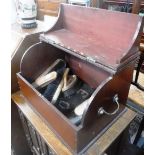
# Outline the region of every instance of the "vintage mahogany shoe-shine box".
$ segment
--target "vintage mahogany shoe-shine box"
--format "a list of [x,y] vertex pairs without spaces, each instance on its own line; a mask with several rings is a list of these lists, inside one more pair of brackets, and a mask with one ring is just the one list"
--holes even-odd
[[[17,75],[20,88],[22,92],[34,109],[45,121],[49,126],[69,149],[76,154],[82,152],[87,148],[124,112],[136,60],[139,58],[139,48],[140,36],[142,31],[143,19],[138,15],[107,10],[94,8],[90,8],[65,4],[61,4],[58,18],[54,26],[46,32],[40,35],[41,42],[30,47],[25,53],[21,61],[21,71]],[[94,91],[88,101],[87,106],[82,116],[81,124],[78,126],[74,125],[69,119],[32,86],[30,81],[34,81],[47,68],[57,59],[64,59],[72,70],[78,77],[80,79],[90,86]]]

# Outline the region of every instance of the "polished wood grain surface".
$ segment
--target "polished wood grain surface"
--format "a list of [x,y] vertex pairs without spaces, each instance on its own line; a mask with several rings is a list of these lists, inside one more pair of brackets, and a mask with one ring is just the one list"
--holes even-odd
[[[30,102],[33,107],[46,121],[50,128],[55,130],[64,141],[68,147],[75,152],[83,151],[89,143],[101,133],[105,132],[111,123],[115,122],[118,115],[124,111],[124,106],[121,105],[126,103],[130,84],[132,80],[132,73],[134,68],[134,64],[139,54],[138,51],[139,34],[141,34],[142,18],[136,15],[110,11],[102,9],[89,8],[65,4],[61,4],[61,10],[56,24],[43,34],[40,37],[42,44],[38,44],[28,49],[21,61],[21,74],[17,74],[19,84],[20,88],[24,95]],[[86,112],[86,115],[83,115],[82,122],[78,127],[73,124],[59,111],[36,91],[30,84],[38,75],[38,73],[42,71],[53,62],[53,59],[57,59],[64,55],[72,55],[78,58],[76,65],[74,60],[71,66],[69,62],[69,66],[74,71],[77,76],[89,85],[96,89],[90,98],[92,99],[89,105],[89,111]],[[117,114],[110,117],[105,115],[102,117],[98,117],[98,111],[101,105],[108,111],[108,110],[112,112],[114,109],[112,99],[117,93],[121,104],[120,109]],[[113,82],[108,85],[98,85],[101,81],[105,82],[102,75],[98,73],[101,72],[105,75],[104,70],[108,72],[108,77],[113,76]],[[80,59],[87,63],[87,67],[81,64]],[[88,64],[96,66],[92,72],[92,67]],[[118,76],[118,80],[114,80],[116,76]],[[92,18],[93,16],[94,23],[92,23]],[[48,50],[44,48],[49,47]],[[82,66],[83,70],[79,68]],[[96,83],[92,85],[93,81]],[[43,45],[44,41],[46,44]],[[103,70],[98,70],[99,68]],[[112,75],[116,73],[117,75]],[[75,66],[75,68],[71,67]]]
[[[57,154],[70,155],[72,154],[69,149],[65,146],[55,134],[54,132],[50,130],[50,129],[40,117],[40,116],[35,113],[29,105],[27,100],[24,97],[20,91],[13,94],[12,97],[13,100],[23,113],[26,117],[32,124],[51,149],[53,149]],[[108,130],[91,146],[89,148],[84,154],[89,155],[98,155],[103,153],[112,143],[122,132],[134,118],[136,115],[136,113],[129,109],[127,109],[127,110]]]
[[101,64],[105,66],[109,66],[111,68],[116,70],[125,60],[128,62],[132,60],[128,59],[137,54],[139,43],[139,37],[141,33],[142,29],[142,21],[143,21],[142,17],[138,16],[134,14],[128,14],[120,12],[108,11],[104,9],[87,8],[79,6],[70,5],[64,4],[60,4],[60,12],[56,23],[50,30],[46,32],[41,36],[41,40],[51,43],[53,46],[53,43],[59,45],[60,48],[68,49],[81,56],[89,59],[97,64]]
[[[91,107],[87,113],[88,115],[83,115],[84,121],[78,129],[63,115],[51,104],[36,91],[32,86],[27,78],[36,79],[40,74],[41,70],[43,71],[50,63],[59,58],[63,56],[64,52],[59,51],[52,46],[46,43],[39,43],[30,48],[25,54],[21,62],[21,74],[18,73],[17,75],[20,88],[24,95],[30,102],[33,107],[47,122],[50,128],[54,129],[65,142],[70,146],[72,150],[77,151],[77,152],[83,150],[87,145],[90,142],[97,136],[99,132],[103,131],[102,134],[107,128],[107,124],[116,120],[116,116],[120,114],[124,109],[125,106],[121,106],[121,105],[126,103],[130,82],[132,79],[132,74],[134,66],[129,66],[125,69],[113,76],[113,81],[108,87],[104,86],[105,82],[96,88],[97,90],[92,95],[91,99],[92,99],[89,107]],[[108,111],[113,111],[115,106],[112,102],[113,102],[112,97],[118,93],[120,102],[121,103],[120,108],[117,114],[110,117],[105,115],[102,117],[98,117],[97,111],[100,106],[102,106]],[[88,70],[82,65],[84,69],[80,77],[85,77],[86,82],[90,81],[90,76],[85,76],[84,72]],[[92,78],[95,73],[89,71]],[[82,124],[89,124],[89,128],[88,126]],[[75,74],[79,76],[76,71]],[[54,123],[58,121],[60,123]],[[102,93],[102,91],[105,92],[107,93]],[[78,64],[80,64],[80,60]],[[69,67],[72,68],[72,66]]]

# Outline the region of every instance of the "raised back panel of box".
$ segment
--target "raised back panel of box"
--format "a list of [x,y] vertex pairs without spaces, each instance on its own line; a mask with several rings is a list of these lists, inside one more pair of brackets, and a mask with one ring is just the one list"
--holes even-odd
[[96,63],[100,64],[105,65],[113,69],[115,69],[121,65],[121,61],[126,59],[137,51],[138,51],[137,41],[137,37],[140,31],[141,27],[142,17],[133,14],[121,13],[123,12],[108,11],[103,9],[87,8],[79,6],[73,6],[65,4],[61,4],[61,8],[57,22],[54,27],[53,27],[48,31],[44,34],[43,40],[46,39],[50,42],[53,42],[77,54],[84,57],[91,57]]

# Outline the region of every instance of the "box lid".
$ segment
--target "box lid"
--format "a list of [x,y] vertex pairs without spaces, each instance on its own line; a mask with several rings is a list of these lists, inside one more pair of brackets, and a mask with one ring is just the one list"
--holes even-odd
[[65,51],[92,63],[102,68],[106,68],[111,70],[116,71],[133,60],[139,55],[138,50],[139,52],[139,41],[140,41],[139,37],[142,30],[142,26],[143,18],[138,15],[107,10],[103,9],[85,7],[66,4],[61,4],[58,18],[54,26],[46,32],[40,36],[41,40],[49,43]]

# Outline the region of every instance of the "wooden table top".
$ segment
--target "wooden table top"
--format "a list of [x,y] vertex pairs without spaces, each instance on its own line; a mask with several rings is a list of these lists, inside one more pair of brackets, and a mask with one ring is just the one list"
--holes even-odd
[[[32,124],[36,129],[40,135],[45,141],[49,147],[57,153],[57,154],[70,155],[72,154],[68,148],[62,143],[52,131],[45,123],[38,114],[36,114],[29,104],[25,97],[24,97],[20,91],[18,91],[12,95],[12,98],[14,102],[23,113],[25,116]],[[86,152],[86,155],[95,155],[102,154],[123,131],[129,124],[134,118],[136,115],[136,113],[129,109],[127,109],[127,111],[113,124],[94,144],[92,144]]]
[[44,31],[45,29],[45,25],[43,21],[37,21],[37,26],[36,28],[28,29],[23,29],[19,23],[16,23],[18,22],[12,24],[11,27],[11,56],[13,57],[16,51],[19,47],[22,42],[27,35],[39,33]]
[[42,21],[38,20],[36,21],[37,23],[37,27],[35,28],[27,29],[23,29],[20,24],[16,22],[11,25],[11,46],[12,52],[11,50],[12,57],[16,49],[18,49],[18,48],[20,44],[27,35],[35,34],[47,31],[50,28],[54,25],[57,19],[57,17],[51,17],[49,18],[50,19],[46,18],[46,21]]
[[11,31],[15,33],[18,33],[19,35],[25,37],[23,36],[37,33],[44,31],[45,31],[45,23],[42,21],[37,20],[36,23],[37,21],[37,27],[35,28],[27,29],[23,29],[20,24],[16,22],[11,25]]

